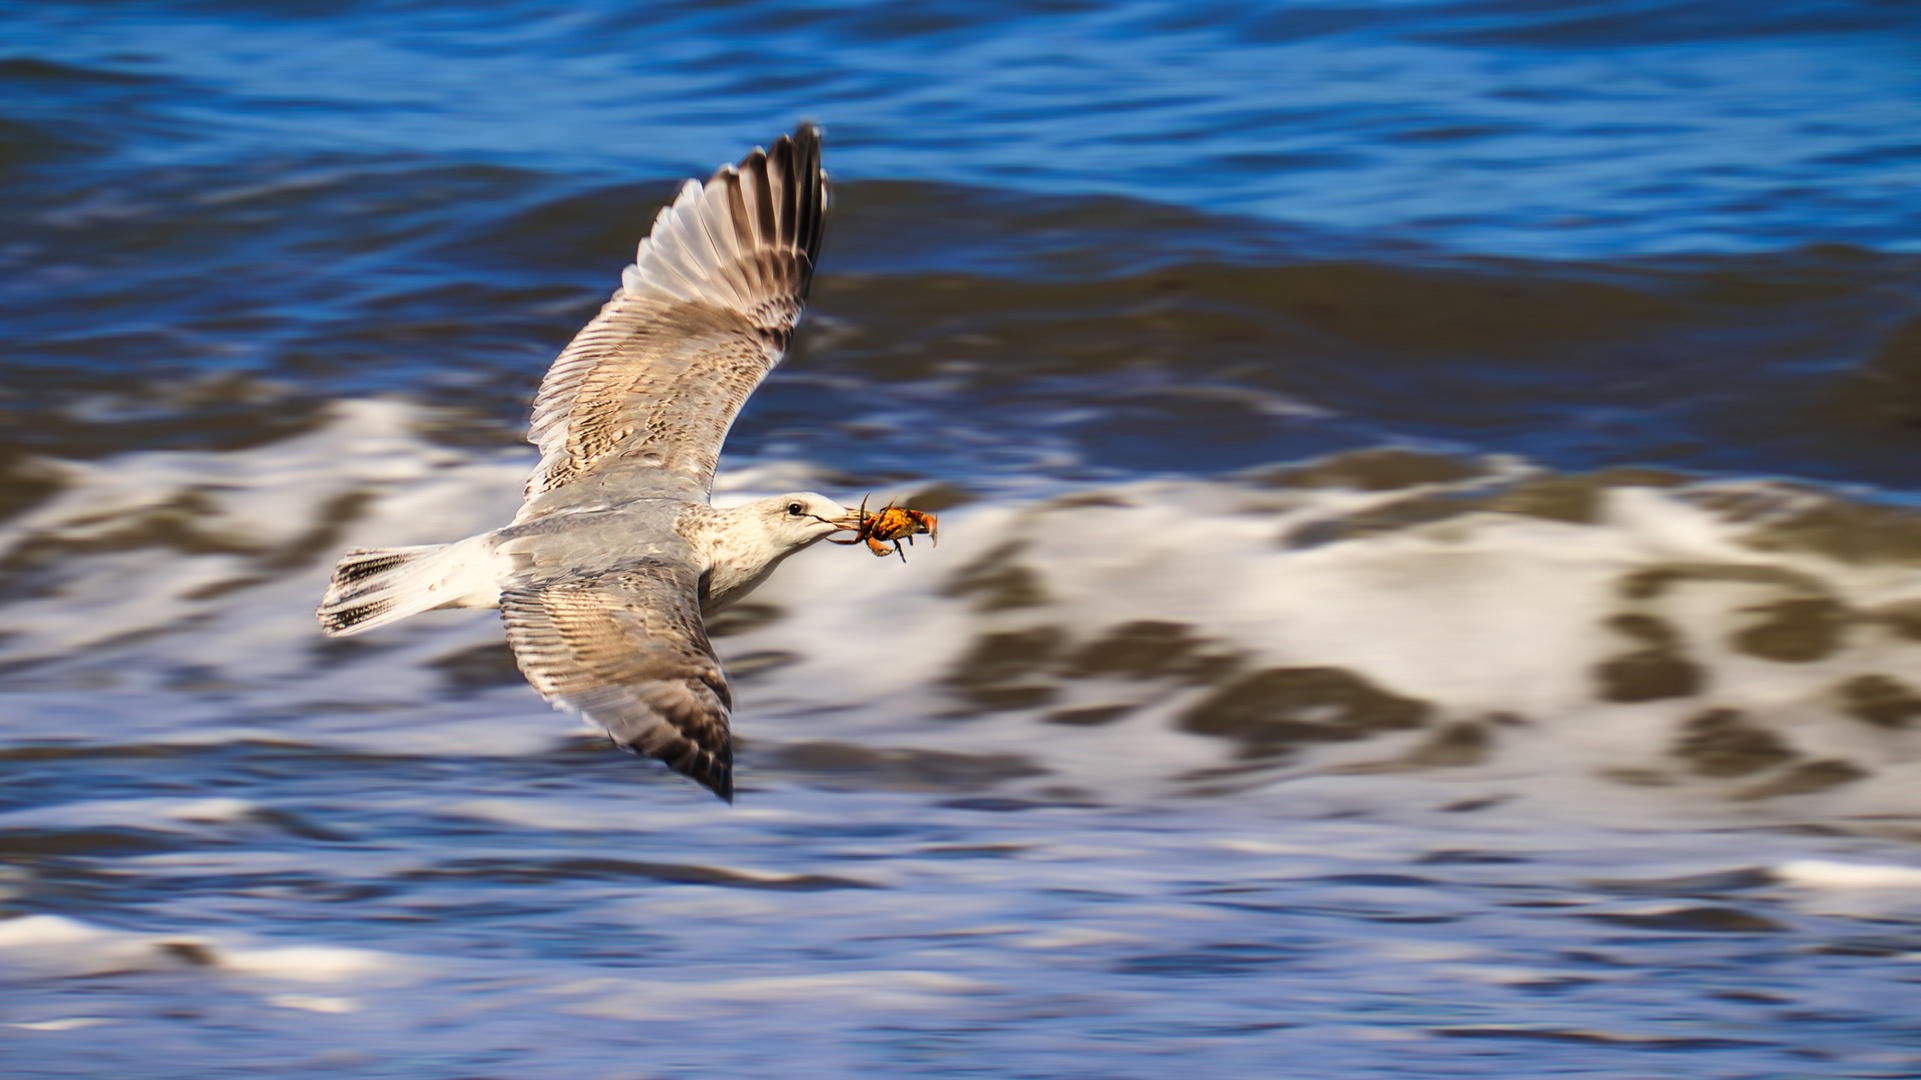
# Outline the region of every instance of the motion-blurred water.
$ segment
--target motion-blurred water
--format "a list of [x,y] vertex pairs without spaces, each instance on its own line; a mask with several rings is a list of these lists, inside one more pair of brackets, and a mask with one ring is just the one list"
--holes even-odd
[[[625,1077],[666,1075],[1910,1077],[1919,1074],[1921,653],[1921,113],[1911,4],[1655,0],[1240,4],[697,4],[39,4],[0,11],[0,543],[0,1070],[10,1076]],[[713,629],[736,682],[743,791],[731,809],[548,711],[515,672],[491,615],[439,612],[361,639],[322,640],[310,612],[338,550],[452,539],[510,517],[532,455],[519,440],[539,373],[597,306],[673,187],[810,117],[825,123],[836,198],[809,322],[733,432],[721,497],[795,489],[907,495],[943,511],[942,543],[899,562],[811,550]]]

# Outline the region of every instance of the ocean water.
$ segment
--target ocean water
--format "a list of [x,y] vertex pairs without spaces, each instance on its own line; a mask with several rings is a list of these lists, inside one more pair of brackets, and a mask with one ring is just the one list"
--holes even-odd
[[[1921,114],[1913,7],[1901,3],[1538,2],[877,4],[748,2],[683,4],[34,4],[0,12],[0,1071],[11,1077],[629,1077],[702,1076],[1891,1078],[1921,1075],[1921,487]],[[673,187],[805,119],[824,124],[835,200],[808,322],[733,431],[716,501],[805,488],[939,509],[942,538],[883,561],[852,547],[809,550],[712,628],[736,688],[741,794],[732,808],[547,708],[518,676],[490,612],[435,612],[353,640],[323,639],[310,613],[340,550],[454,539],[511,517],[533,454],[519,439],[540,372],[601,301]]]

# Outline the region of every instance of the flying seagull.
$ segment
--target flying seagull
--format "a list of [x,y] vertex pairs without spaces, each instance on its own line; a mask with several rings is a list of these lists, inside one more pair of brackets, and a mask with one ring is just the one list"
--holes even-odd
[[792,493],[718,511],[709,505],[712,478],[725,436],[747,397],[782,358],[803,308],[820,246],[827,193],[818,129],[807,124],[701,182],[689,179],[672,205],[662,210],[611,300],[559,355],[540,385],[528,435],[541,454],[517,517],[502,528],[447,545],[355,550],[341,558],[317,615],[327,635],[354,635],[435,607],[498,607],[520,670],[550,704],[591,717],[621,746],[660,759],[731,803],[733,791],[729,688],[702,621],[745,597],[789,556],[840,530],[860,528],[862,516],[817,493]]

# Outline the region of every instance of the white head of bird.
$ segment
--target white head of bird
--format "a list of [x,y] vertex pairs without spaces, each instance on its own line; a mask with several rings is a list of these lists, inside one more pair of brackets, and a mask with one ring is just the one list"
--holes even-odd
[[835,532],[859,527],[854,513],[824,495],[808,492],[799,492],[768,497],[738,506],[726,512],[731,531],[759,538],[769,557],[776,558],[808,546]]
[[858,529],[858,514],[817,493],[801,492],[763,498],[718,513],[719,528],[711,535],[702,605],[703,614],[712,615],[737,602],[759,585],[784,558],[838,531]]

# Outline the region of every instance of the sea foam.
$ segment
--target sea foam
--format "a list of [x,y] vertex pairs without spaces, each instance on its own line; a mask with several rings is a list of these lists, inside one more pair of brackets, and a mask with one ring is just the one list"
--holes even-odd
[[[1661,813],[1704,799],[1741,812],[1776,803],[1843,815],[1904,811],[1914,777],[1921,695],[1908,677],[1921,659],[1921,526],[1904,509],[1790,484],[1631,474],[1557,475],[1511,459],[1462,460],[1387,449],[1218,479],[1169,479],[982,492],[944,511],[940,546],[919,542],[903,561],[824,546],[801,554],[713,631],[735,681],[746,772],[813,783],[848,774],[887,786],[987,785],[1058,798],[1143,799],[1286,789],[1340,801],[1418,789],[1431,801],[1560,797],[1577,790],[1632,790]],[[492,615],[435,611],[344,646],[321,639],[310,615],[335,555],[345,547],[450,541],[508,519],[531,455],[440,447],[417,434],[411,405],[351,400],[323,427],[275,444],[234,451],[143,452],[86,464],[49,463],[61,489],[0,528],[16,598],[0,608],[0,659],[20,672],[1,700],[26,740],[276,741],[413,753],[527,754],[575,732],[514,677]],[[804,462],[775,461],[721,474],[721,501],[827,483]]]

